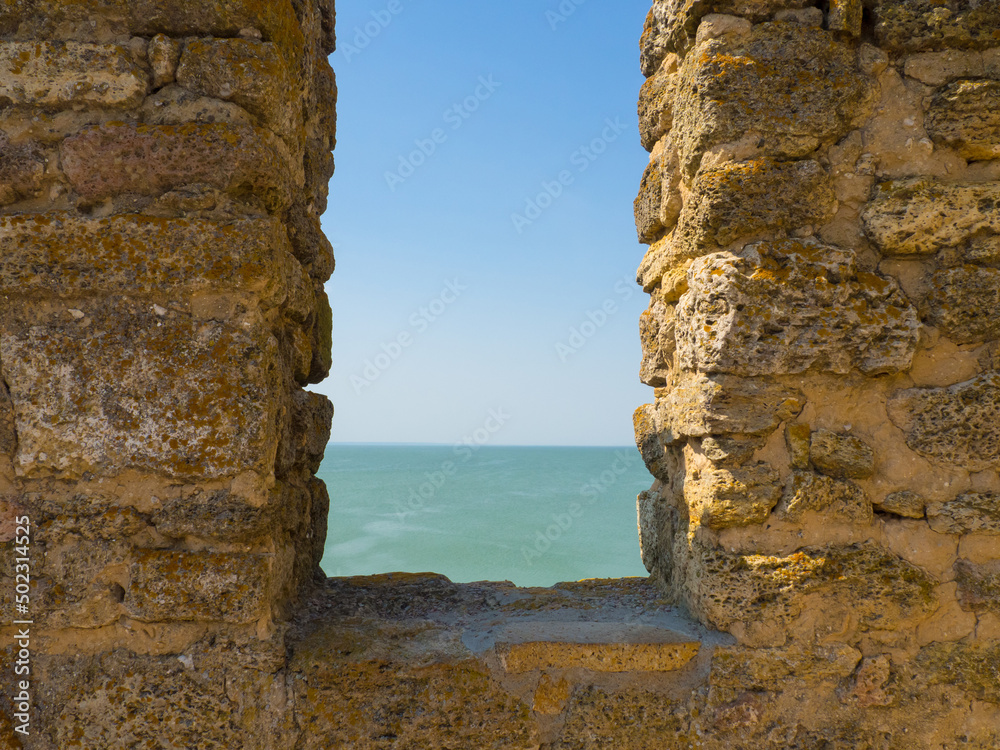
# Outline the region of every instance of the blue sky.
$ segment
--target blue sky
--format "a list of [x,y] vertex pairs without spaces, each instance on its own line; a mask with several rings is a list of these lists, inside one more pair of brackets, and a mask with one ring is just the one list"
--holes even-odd
[[327,287],[334,313],[333,373],[315,389],[330,396],[336,406],[332,442],[413,442],[454,444],[478,435],[497,445],[630,445],[632,411],[653,396],[639,381],[638,317],[649,301],[633,281],[644,250],[635,237],[631,206],[648,156],[640,147],[634,106],[643,80],[638,67],[638,42],[649,0],[507,0],[501,3],[412,0],[341,0],[338,4],[338,50],[331,57],[339,82],[337,166],[323,227],[334,244],[338,267]]

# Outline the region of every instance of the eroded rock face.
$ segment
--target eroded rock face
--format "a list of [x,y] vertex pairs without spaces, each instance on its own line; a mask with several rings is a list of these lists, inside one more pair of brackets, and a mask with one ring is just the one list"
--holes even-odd
[[[799,228],[823,223],[831,219],[835,211],[836,199],[827,174],[819,164],[810,160],[779,162],[769,159],[757,159],[734,163],[699,172],[692,185],[692,190],[679,216],[677,229],[671,240],[676,252],[695,257],[728,245],[742,238],[750,238],[763,233],[786,233]],[[778,202],[774,201],[774,194],[780,192],[784,198]]]
[[[80,318],[64,309],[48,315],[29,316],[7,313],[0,338],[3,377],[11,389],[18,439],[17,467],[22,475],[79,477],[90,472],[109,476],[132,467],[178,478],[234,476],[249,469],[269,473],[267,466],[274,460],[278,383],[274,375],[277,344],[266,331],[246,331],[216,322],[197,323],[164,309],[162,316],[150,305],[112,303],[89,306]],[[186,373],[184,379],[173,377],[178,367]]]
[[926,119],[927,132],[936,142],[953,148],[964,158],[971,161],[997,159],[1000,155],[1000,81],[978,80],[957,81],[946,86],[935,98]]
[[976,344],[997,339],[1000,334],[1000,318],[995,314],[1000,307],[1000,269],[966,264],[960,267],[943,269],[934,274],[931,280],[928,301],[931,307],[930,319],[947,337],[960,344]]
[[[330,499],[315,474],[329,435],[332,406],[301,387],[329,371],[332,318],[322,286],[334,268],[331,248],[320,230],[333,144],[335,85],[327,57],[332,48],[332,3],[326,0],[163,2],[1,0],[0,13],[0,604],[13,608],[16,520],[28,516],[32,526],[32,724],[29,745],[66,748],[119,748],[166,743],[170,747],[293,746],[280,623],[319,571]],[[21,747],[6,707],[0,707],[0,746]]]
[[845,374],[856,368],[867,374],[891,373],[909,368],[917,342],[919,323],[916,312],[893,280],[858,270],[854,253],[813,242],[783,241],[750,246],[741,255],[713,254],[694,262],[688,272],[688,290],[678,303],[677,354],[680,366],[688,370],[749,376],[801,373],[810,369]]
[[763,155],[790,158],[806,156],[822,144],[833,143],[845,135],[872,104],[872,85],[858,69],[854,50],[827,32],[790,23],[766,23],[699,42],[682,64],[685,81],[675,102],[674,125],[680,132],[682,164],[690,174],[696,170],[704,151],[720,144],[745,141]]
[[[641,240],[649,244],[637,280],[653,301],[642,321],[643,379],[658,389],[637,434],[658,482],[640,505],[644,559],[653,575],[703,622],[734,635],[740,646],[716,652],[699,741],[729,747],[895,747],[900,738],[887,715],[946,689],[950,675],[962,674],[975,688],[955,688],[948,700],[977,701],[991,695],[977,659],[992,660],[1000,616],[990,605],[997,583],[998,416],[1000,245],[1000,133],[996,120],[1000,57],[1000,7],[996,2],[835,0],[815,8],[792,2],[663,1],[654,3],[643,39],[642,140],[654,157],[636,207]],[[851,726],[787,727],[778,719],[775,692],[794,684],[806,703],[815,692],[806,683],[820,674],[836,684],[837,704],[853,716]],[[917,721],[940,735],[924,745],[969,743],[985,749],[1000,739],[993,729],[972,737],[931,709]]]
[[931,255],[945,248],[958,247],[971,240],[1000,235],[1000,218],[996,209],[1000,202],[1000,186],[996,183],[947,183],[918,179],[880,183],[874,198],[864,210],[864,222],[867,233],[886,256],[907,257]]
[[938,3],[931,0],[907,0],[901,3],[890,0],[879,0],[874,11],[876,22],[875,31],[880,44],[893,51],[911,51],[953,48],[962,49],[977,49],[996,46],[1000,40],[997,30],[1000,26],[1000,10],[994,2],[972,3],[954,0],[944,3]]
[[1000,375],[993,372],[963,383],[946,388],[924,388],[904,390],[894,394],[888,403],[888,414],[893,423],[905,432],[907,445],[919,454],[974,471],[979,471],[1000,465],[1000,454],[996,449],[1000,442]]
[[927,508],[927,515],[931,528],[940,533],[955,534],[963,534],[973,532],[981,532],[993,535],[1000,535],[1000,493],[992,492],[980,493],[971,492],[963,494],[948,502],[930,504]]

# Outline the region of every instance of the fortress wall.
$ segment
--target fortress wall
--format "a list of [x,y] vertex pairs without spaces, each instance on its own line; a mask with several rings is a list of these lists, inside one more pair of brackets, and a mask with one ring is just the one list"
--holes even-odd
[[[1000,745],[1000,490],[997,416],[1000,135],[1000,10],[995,2],[836,0],[817,8],[801,0],[656,0],[642,39],[641,139],[652,155],[635,208],[640,238],[651,246],[638,275],[652,302],[641,322],[643,380],[655,388],[655,402],[636,413],[637,444],[657,482],[639,498],[639,541],[651,577],[518,589],[507,583],[456,584],[432,574],[322,580],[317,573],[330,501],[314,476],[329,434],[330,403],[302,389],[328,372],[331,317],[322,289],[334,262],[318,224],[332,167],[336,88],[326,57],[333,47],[333,7],[327,1],[0,0],[0,659],[0,749],[454,750],[694,750],[993,750]],[[20,734],[13,670],[20,656],[15,613],[18,519],[31,518],[30,735]]]
[[652,300],[642,320],[644,382],[655,388],[655,401],[635,412],[637,442],[656,483],[639,500],[643,553],[647,568],[706,624],[731,633],[745,646],[771,648],[833,641],[906,660],[931,643],[986,643],[1000,638],[1000,358],[1000,201],[1000,7],[993,3],[834,0],[826,12],[797,0],[656,1],[641,44],[646,81],[639,104],[643,142],[652,154],[635,207],[639,237],[650,246],[637,276]]
[[[13,643],[15,518],[30,517],[33,587],[30,601],[34,747],[233,747],[232,736],[263,741],[260,705],[274,700],[273,674],[285,659],[280,635],[303,586],[316,576],[326,533],[327,491],[315,477],[328,437],[332,406],[303,388],[324,378],[330,367],[331,312],[322,286],[333,270],[332,248],[319,229],[332,167],[336,90],[327,56],[333,49],[333,4],[319,0],[75,1],[3,0],[0,11],[0,532],[3,645]],[[9,713],[12,678],[5,668],[3,692]]]

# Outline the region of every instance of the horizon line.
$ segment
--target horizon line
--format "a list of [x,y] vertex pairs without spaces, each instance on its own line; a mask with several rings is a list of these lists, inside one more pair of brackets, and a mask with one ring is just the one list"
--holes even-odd
[[[383,442],[365,441],[339,441],[330,440],[326,446],[372,446],[395,447],[452,447],[466,445],[463,443],[412,442],[403,442],[387,441]],[[582,445],[560,444],[481,444],[479,448],[493,447],[500,448],[512,447],[521,448],[593,448],[616,449],[628,448],[637,450],[635,445]]]

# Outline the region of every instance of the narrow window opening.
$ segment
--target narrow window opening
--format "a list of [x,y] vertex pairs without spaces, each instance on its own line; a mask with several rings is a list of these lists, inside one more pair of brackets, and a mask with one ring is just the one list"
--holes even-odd
[[643,575],[635,517],[635,498],[651,481],[632,440],[631,413],[651,395],[637,379],[641,354],[637,323],[647,301],[633,278],[645,250],[636,240],[632,203],[648,155],[640,145],[634,95],[643,81],[634,42],[649,3],[629,0],[625,6],[551,1],[464,6],[460,12],[397,1],[368,7],[339,6],[339,49],[330,58],[338,77],[340,122],[334,175],[324,229],[334,243],[338,268],[327,287],[334,313],[334,365],[332,377],[318,388],[337,404],[332,436],[319,476],[330,488],[331,510],[323,569],[331,576],[434,570],[458,581],[494,579],[535,586],[588,577]]

